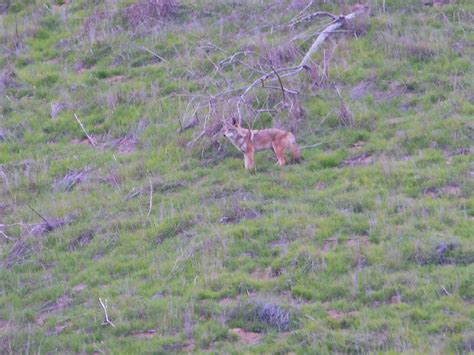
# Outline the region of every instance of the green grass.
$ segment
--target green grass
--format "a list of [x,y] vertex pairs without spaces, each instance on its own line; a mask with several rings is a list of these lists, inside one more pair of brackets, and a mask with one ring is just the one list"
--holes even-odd
[[[67,353],[151,353],[187,352],[240,353],[468,353],[473,351],[474,247],[473,117],[472,18],[474,8],[469,0],[431,7],[416,1],[370,1],[371,12],[359,34],[338,33],[313,56],[320,76],[315,84],[305,73],[284,83],[299,92],[298,101],[305,113],[296,125],[287,108],[253,118],[245,111],[247,123],[258,129],[280,123],[284,127],[296,126],[295,134],[301,145],[322,144],[302,151],[303,164],[277,167],[270,151],[256,153],[255,172],[244,171],[242,155],[222,138],[213,146],[207,137],[190,149],[186,144],[202,130],[207,103],[198,111],[199,127],[179,133],[198,98],[220,93],[231,83],[237,88],[258,77],[239,61],[218,70],[218,63],[241,51],[256,52],[239,58],[251,65],[268,69],[267,58],[302,30],[316,30],[326,22],[307,23],[288,30],[272,30],[266,25],[286,23],[300,12],[292,3],[181,1],[174,18],[153,25],[132,28],[124,14],[135,1],[79,1],[66,4],[62,1],[22,1],[0,14],[2,55],[0,71],[0,353],[56,352]],[[254,88],[256,110],[283,99],[281,93]],[[354,2],[341,0],[312,5],[311,10],[346,13]],[[208,125],[233,114],[231,102],[217,100]],[[282,59],[282,66],[296,64],[315,38],[295,40],[296,59]],[[353,119],[352,127],[341,124],[336,84]],[[250,344],[235,333],[234,328],[259,334],[259,340]],[[115,326],[105,325],[99,298],[108,300],[108,314]],[[91,146],[73,114],[77,115],[98,146]],[[54,228],[40,230],[44,217]],[[63,105],[52,118],[54,104]],[[323,71],[325,55],[331,57]],[[164,61],[142,48],[156,52]]]

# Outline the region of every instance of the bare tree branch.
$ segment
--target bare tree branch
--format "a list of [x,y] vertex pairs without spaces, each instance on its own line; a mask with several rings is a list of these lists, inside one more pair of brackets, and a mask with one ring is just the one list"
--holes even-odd
[[25,204],[36,214],[48,225],[50,225],[50,222],[44,217],[36,210],[30,205],[27,203]]
[[[225,50],[210,42],[206,44],[208,47],[217,49],[228,56],[217,63],[211,62],[217,71],[216,66],[220,68],[237,63],[243,66],[251,71],[250,76],[258,75],[249,85],[238,87],[234,87],[226,80],[228,88],[216,94],[207,97],[208,103],[208,111],[205,117],[203,130],[186,145],[191,147],[207,134],[207,123],[211,116],[211,102],[225,100],[229,100],[233,95],[237,95],[236,102],[237,117],[240,122],[242,119],[242,104],[245,104],[247,109],[251,111],[256,115],[262,112],[277,112],[281,109],[287,107],[283,101],[260,110],[255,110],[254,107],[246,102],[247,95],[255,88],[260,85],[266,89],[278,89],[282,91],[284,101],[286,101],[286,93],[291,94],[298,94],[298,91],[292,90],[285,88],[283,79],[297,75],[305,70],[310,70],[309,66],[311,58],[324,42],[332,33],[341,32],[340,28],[344,26],[346,22],[367,11],[368,7],[363,5],[358,5],[354,7],[354,11],[344,16],[342,15],[338,17],[332,14],[325,12],[316,12],[309,14],[304,14],[312,5],[314,1],[310,1],[306,7],[296,17],[286,24],[280,26],[288,26],[292,27],[302,22],[311,20],[317,17],[329,17],[333,19],[329,24],[316,32],[318,35],[297,66],[290,67],[276,68],[270,65],[270,72],[263,68],[258,68],[245,62],[241,58],[249,55],[260,56],[252,51],[240,51],[230,54]],[[267,84],[278,80],[278,86]],[[200,109],[201,101],[195,111],[194,109],[194,115]],[[255,96],[254,100],[260,105],[259,97]],[[328,64],[324,62],[325,69]],[[222,72],[218,74],[224,76]],[[201,109],[205,109],[203,104]]]
[[160,60],[160,61],[167,62],[168,62],[168,61],[156,53],[147,48],[143,46],[139,47],[144,50]]
[[306,66],[308,63],[313,53],[315,53],[321,45],[327,38],[330,34],[337,30],[345,24],[345,22],[353,19],[357,16],[368,10],[366,6],[357,6],[355,11],[345,16],[341,16],[336,19],[320,33],[300,63],[300,66]]

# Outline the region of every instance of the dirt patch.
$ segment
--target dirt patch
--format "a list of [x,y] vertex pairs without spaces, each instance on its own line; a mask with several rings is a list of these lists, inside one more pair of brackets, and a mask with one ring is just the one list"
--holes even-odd
[[250,345],[254,345],[259,343],[263,337],[264,336],[260,333],[251,332],[240,328],[235,328],[230,330],[232,333],[237,335],[240,339],[240,341],[246,344]]
[[40,308],[39,314],[36,318],[36,323],[41,326],[45,323],[46,319],[52,314],[60,311],[66,308],[72,303],[72,299],[67,295],[63,295],[54,301],[47,302]]
[[288,247],[290,243],[290,241],[285,238],[283,238],[269,243],[269,247],[272,249],[277,249],[274,251],[280,255],[286,255],[288,252]]
[[317,190],[320,191],[325,189],[329,186],[324,182],[320,182],[318,183],[313,187]]
[[359,236],[348,239],[346,242],[348,246],[353,247],[368,246],[369,244],[369,240],[368,236]]
[[169,19],[175,16],[178,10],[178,2],[175,0],[161,0],[157,1],[141,0],[125,8],[123,12],[123,17],[131,28],[134,28],[141,25],[152,26],[159,24],[164,20]]
[[0,335],[3,334],[9,333],[15,330],[15,328],[11,322],[1,319],[0,320]]
[[16,73],[12,70],[3,70],[0,74],[0,94],[11,88],[17,87],[19,86],[17,82],[17,77]]
[[433,198],[437,198],[439,195],[439,189],[435,187],[431,187],[424,190],[424,194]]
[[332,237],[325,240],[324,239],[322,250],[324,252],[328,252],[333,249],[335,248],[338,243],[338,238],[336,237]]
[[274,249],[277,248],[287,248],[289,244],[289,242],[287,239],[283,238],[272,242],[269,244],[270,248]]
[[227,305],[234,304],[238,301],[234,298],[230,297],[224,297],[219,300],[219,304],[223,305]]
[[28,260],[32,253],[33,247],[24,241],[18,240],[14,244],[8,253],[7,256],[2,263],[4,267],[9,268],[13,267],[15,265],[20,265],[24,263]]
[[102,177],[99,178],[99,182],[110,185],[113,187],[118,188],[120,187],[122,180],[120,176],[112,174],[109,174],[109,175]]
[[246,190],[243,189],[231,190],[215,186],[218,191],[212,191],[208,196],[208,198],[215,200],[216,199],[227,199],[231,197],[235,199],[240,199],[242,200],[247,198],[249,194]]
[[72,324],[69,322],[64,322],[66,323],[59,324],[52,328],[46,331],[46,336],[52,336],[60,334],[70,326]]
[[82,248],[87,245],[91,242],[95,234],[93,230],[87,230],[83,232],[78,236],[71,241],[68,248],[69,251],[74,251],[79,248]]
[[114,142],[113,146],[119,153],[124,154],[131,153],[137,150],[138,139],[134,137],[129,136],[125,136]]
[[400,96],[401,96],[407,92],[408,90],[407,85],[396,82],[393,82],[388,91],[384,92],[380,91],[375,92],[374,96],[377,101],[379,102],[391,100]]
[[175,192],[183,188],[184,188],[189,184],[185,181],[183,180],[179,180],[177,181],[165,182],[157,181],[159,182],[154,182],[152,183],[152,187],[154,192],[166,193]]
[[226,214],[221,217],[219,221],[222,224],[237,223],[241,220],[254,219],[260,217],[260,213],[257,211],[253,209],[243,208],[237,205],[232,208],[226,212]]
[[93,66],[81,60],[77,60],[74,65],[74,71],[77,73],[81,74],[91,69]]
[[444,194],[450,197],[461,197],[462,195],[462,190],[460,186],[454,185],[448,185],[442,189],[443,194]]
[[78,170],[72,170],[67,173],[63,178],[57,179],[53,186],[53,191],[59,191],[70,192],[77,185],[87,180],[89,174],[93,169],[87,166],[86,168]]
[[[68,143],[76,145],[80,144],[85,145],[91,145],[91,143],[87,138],[83,139],[75,138]],[[91,136],[94,142],[98,141],[97,140],[97,139],[92,136]]]
[[277,275],[272,271],[272,267],[269,267],[265,268],[259,268],[255,270],[252,274],[252,277],[261,280],[269,280],[274,278],[279,275]]
[[364,141],[359,141],[355,143],[350,147],[351,152],[356,153],[358,152],[365,146],[366,142]]
[[438,198],[441,196],[453,197],[457,198],[462,197],[462,190],[460,186],[453,184],[441,188],[433,187],[428,188],[424,190],[424,194],[433,198]]
[[77,285],[72,288],[72,291],[75,293],[80,293],[80,292],[88,287],[87,284],[81,283]]
[[398,294],[394,295],[393,295],[390,300],[390,304],[398,304],[402,303],[401,298],[402,297]]
[[122,82],[126,80],[126,76],[124,75],[115,75],[117,76],[112,76],[105,79],[106,82],[109,83],[117,83]]
[[140,339],[146,339],[151,338],[157,335],[157,330],[155,329],[150,329],[148,330],[139,332],[135,332],[131,334],[132,337]]
[[290,291],[281,291],[279,297],[279,298],[283,304],[284,303],[299,306],[297,305],[302,305],[313,304],[313,301],[300,297],[296,296]]
[[190,340],[186,342],[181,350],[184,352],[191,352],[195,349],[195,345],[196,345],[194,340]]
[[341,164],[342,167],[347,167],[347,166],[351,167],[358,166],[365,166],[369,165],[373,163],[373,158],[369,153],[365,152],[361,154],[360,154],[348,159],[343,161]]
[[375,82],[377,77],[373,77],[362,81],[352,88],[350,94],[352,100],[359,100],[375,90],[376,87]]
[[333,319],[339,321],[347,317],[353,317],[358,315],[360,313],[356,311],[345,312],[347,313],[341,312],[333,309],[329,309],[331,310],[328,310],[328,315]]

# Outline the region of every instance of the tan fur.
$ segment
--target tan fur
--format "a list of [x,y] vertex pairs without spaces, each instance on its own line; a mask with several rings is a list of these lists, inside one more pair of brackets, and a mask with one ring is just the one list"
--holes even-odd
[[245,169],[252,169],[254,165],[254,152],[267,149],[272,149],[275,153],[277,157],[278,163],[281,166],[285,164],[285,151],[289,149],[292,155],[293,161],[300,162],[300,151],[295,139],[294,135],[290,132],[278,129],[249,130],[241,127],[237,121],[233,119],[233,123],[225,122],[223,128],[224,136],[228,138],[235,147],[244,153],[244,157]]

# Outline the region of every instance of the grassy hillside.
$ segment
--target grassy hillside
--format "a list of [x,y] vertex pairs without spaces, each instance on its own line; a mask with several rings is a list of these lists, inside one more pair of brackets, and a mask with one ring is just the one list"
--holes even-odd
[[[95,0],[6,0],[0,8],[0,353],[266,352],[333,353],[405,352],[410,353],[465,353],[474,352],[474,164],[474,74],[474,4],[470,1],[369,0],[370,12],[331,36],[313,56],[310,70],[282,80],[286,88],[300,93],[283,95],[276,80],[276,91],[258,86],[251,90],[242,104],[243,125],[258,128],[274,126],[293,130],[301,146],[319,144],[302,151],[303,163],[278,167],[270,150],[256,154],[255,172],[244,171],[242,155],[218,134],[220,119],[236,114],[236,101],[244,89],[265,72],[298,64],[330,17],[320,16],[288,27],[297,16],[322,11],[338,14],[349,14],[355,1],[325,1]],[[106,323],[99,297],[106,303],[110,324]]]

